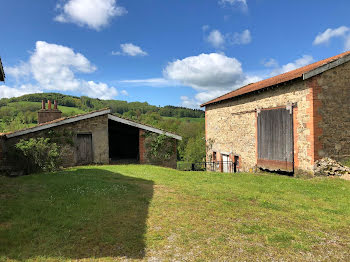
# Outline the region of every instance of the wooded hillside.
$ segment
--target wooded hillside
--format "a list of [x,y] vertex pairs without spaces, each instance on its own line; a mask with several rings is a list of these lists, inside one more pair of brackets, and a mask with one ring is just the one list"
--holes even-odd
[[146,124],[181,135],[184,139],[178,145],[178,158],[182,160],[192,161],[202,161],[205,155],[204,120],[204,111],[196,109],[192,109],[172,106],[157,107],[146,102],[130,102],[118,100],[103,100],[86,97],[87,96],[78,97],[56,93],[41,93],[37,94],[30,94],[19,97],[0,99],[0,132],[7,132],[29,127],[37,124],[37,112],[41,107],[41,100],[57,100],[64,117],[83,113],[109,107],[113,114],[139,122]]

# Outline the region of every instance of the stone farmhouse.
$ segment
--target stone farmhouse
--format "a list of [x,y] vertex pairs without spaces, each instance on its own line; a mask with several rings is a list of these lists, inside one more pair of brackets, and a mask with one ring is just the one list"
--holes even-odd
[[[296,174],[300,172],[313,174],[315,161],[324,157],[329,157],[339,160],[350,158],[350,51],[338,55],[265,80],[250,84],[214,99],[200,106],[205,107],[207,154],[207,161],[234,161],[240,171],[254,171],[261,168],[273,171],[287,171]],[[220,166],[221,171],[227,171],[224,166]]]
[[[173,168],[176,168],[176,141],[183,139],[179,136],[153,127],[115,116],[111,113],[110,109],[104,109],[96,111],[65,118],[61,117],[61,112],[57,107],[57,103],[55,100],[53,109],[50,101],[48,101],[48,109],[44,108],[46,103],[42,102],[42,109],[38,111],[38,125],[22,130],[6,133],[0,133],[0,168],[12,169],[16,164],[10,156],[11,148],[21,139],[25,139],[41,137],[47,137],[52,138],[58,141],[61,149],[62,163],[64,167],[80,165],[95,164],[139,163],[142,164],[157,164]],[[172,140],[170,151],[171,151],[170,158],[160,163],[152,163],[148,156],[147,140],[151,137],[146,134],[163,134]]]
[[1,59],[0,57],[0,81],[4,82],[5,80],[5,75]]

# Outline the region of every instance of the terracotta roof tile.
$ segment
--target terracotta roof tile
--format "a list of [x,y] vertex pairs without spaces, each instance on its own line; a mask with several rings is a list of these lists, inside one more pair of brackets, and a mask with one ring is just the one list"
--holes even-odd
[[279,84],[299,78],[301,78],[304,74],[321,66],[327,64],[345,56],[350,54],[350,50],[341,54],[319,61],[305,66],[273,77],[254,83],[247,85],[216,98],[201,105],[201,107],[214,103],[233,98],[245,94],[256,91],[261,89]]

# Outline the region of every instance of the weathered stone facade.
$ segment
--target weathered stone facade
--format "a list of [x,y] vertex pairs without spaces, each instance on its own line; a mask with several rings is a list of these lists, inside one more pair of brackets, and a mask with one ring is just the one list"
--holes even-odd
[[207,146],[210,142],[213,147],[206,153],[209,160],[213,153],[219,154],[230,154],[231,158],[235,155],[240,156],[240,171],[256,171],[257,159],[257,109],[273,108],[282,106],[293,105],[294,138],[294,164],[295,172],[302,172],[313,173],[314,162],[321,157],[330,157],[339,160],[350,157],[350,105],[349,101],[350,95],[350,62],[346,63],[324,72],[307,80],[297,79],[284,85],[260,92],[253,93],[212,104],[206,105],[206,136]]
[[[3,140],[3,146],[0,152],[4,150],[3,155],[6,156],[6,151],[10,150],[19,140],[24,139],[43,137],[54,137],[59,141],[59,145],[61,149],[61,153],[62,165],[65,167],[77,165],[76,139],[78,134],[92,134],[92,141],[93,163],[105,164],[109,163],[108,127],[108,115],[99,116],[75,122],[58,126],[52,128],[15,137]],[[6,165],[11,160],[0,157],[0,164]]]

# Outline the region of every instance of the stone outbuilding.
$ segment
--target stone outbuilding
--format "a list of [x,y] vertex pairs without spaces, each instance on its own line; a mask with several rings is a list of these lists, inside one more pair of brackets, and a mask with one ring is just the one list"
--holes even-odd
[[[56,100],[52,110],[50,101],[46,110],[44,101],[42,105],[42,109],[38,111],[38,125],[25,129],[7,133],[0,133],[0,169],[10,169],[17,165],[10,156],[11,148],[22,139],[45,137],[51,138],[52,141],[57,141],[60,147],[62,159],[62,165],[66,167],[79,165],[96,164],[112,164],[125,163],[156,164],[173,168],[176,168],[176,141],[183,139],[179,136],[162,130],[113,115],[109,108],[70,117],[62,118],[60,110],[58,110]],[[154,134],[165,135],[171,143],[170,153],[166,161],[153,163],[148,154],[150,149],[147,147],[147,143],[150,138],[150,134]]]
[[[236,162],[239,171],[254,171],[260,168],[275,171],[299,172],[313,174],[315,161],[324,157],[329,157],[339,161],[350,158],[350,51],[262,81],[247,85],[201,105],[205,107],[207,156],[207,161],[220,161],[227,160]],[[220,166],[222,172],[225,168]]]

